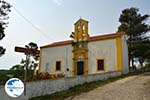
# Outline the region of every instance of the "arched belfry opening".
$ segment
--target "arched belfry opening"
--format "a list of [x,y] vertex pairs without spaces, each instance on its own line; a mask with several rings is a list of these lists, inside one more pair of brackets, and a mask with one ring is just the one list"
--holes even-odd
[[76,23],[75,21],[74,28],[74,32],[71,32],[73,33],[69,36],[72,38],[73,38],[72,47],[73,45],[73,52],[72,50],[73,56],[73,71],[72,69],[73,75],[87,75],[88,73],[88,42],[89,38],[88,29],[88,21],[85,20],[80,18]]

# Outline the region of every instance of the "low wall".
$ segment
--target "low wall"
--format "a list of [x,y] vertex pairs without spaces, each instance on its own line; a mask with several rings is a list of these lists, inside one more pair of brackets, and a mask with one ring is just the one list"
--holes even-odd
[[107,78],[119,76],[121,75],[121,72],[108,72],[106,73],[97,74],[82,76],[68,77],[56,79],[45,80],[30,82],[27,83],[27,89],[26,96],[23,95],[17,98],[12,98],[8,96],[5,92],[4,87],[0,88],[0,98],[3,100],[28,100],[28,98],[29,98],[42,95],[54,93],[60,91],[69,89],[69,88],[77,85],[82,84],[86,82],[90,82],[95,81],[109,79]]

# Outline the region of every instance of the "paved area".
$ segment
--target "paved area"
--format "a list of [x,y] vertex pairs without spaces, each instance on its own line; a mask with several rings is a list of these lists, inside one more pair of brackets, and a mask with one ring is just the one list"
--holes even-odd
[[83,93],[79,95],[72,97],[67,98],[66,100],[150,100],[150,72],[147,72],[147,73],[139,75],[133,76],[128,77],[117,81],[106,85],[102,87],[100,87],[94,90],[90,91],[86,93]]

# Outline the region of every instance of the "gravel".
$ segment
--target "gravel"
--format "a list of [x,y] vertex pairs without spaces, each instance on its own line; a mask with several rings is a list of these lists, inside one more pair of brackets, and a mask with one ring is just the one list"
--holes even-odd
[[140,75],[131,76],[117,81],[116,82],[110,83],[106,85],[93,90],[86,93],[82,93],[79,95],[70,97],[64,100],[150,100],[150,72],[148,72]]

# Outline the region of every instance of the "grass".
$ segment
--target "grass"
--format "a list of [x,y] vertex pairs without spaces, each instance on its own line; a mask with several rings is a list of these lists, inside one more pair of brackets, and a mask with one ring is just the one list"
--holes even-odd
[[130,76],[130,74],[125,74],[127,75],[122,75],[117,77],[106,79],[108,80],[98,81],[87,83],[83,83],[85,84],[75,86],[67,90],[61,91],[62,92],[58,92],[51,94],[49,94],[41,96],[34,97],[29,99],[30,100],[63,100],[68,97],[77,95],[83,92],[87,92],[94,89],[98,87],[104,86],[104,85],[109,83],[112,82],[113,82],[120,79]]

